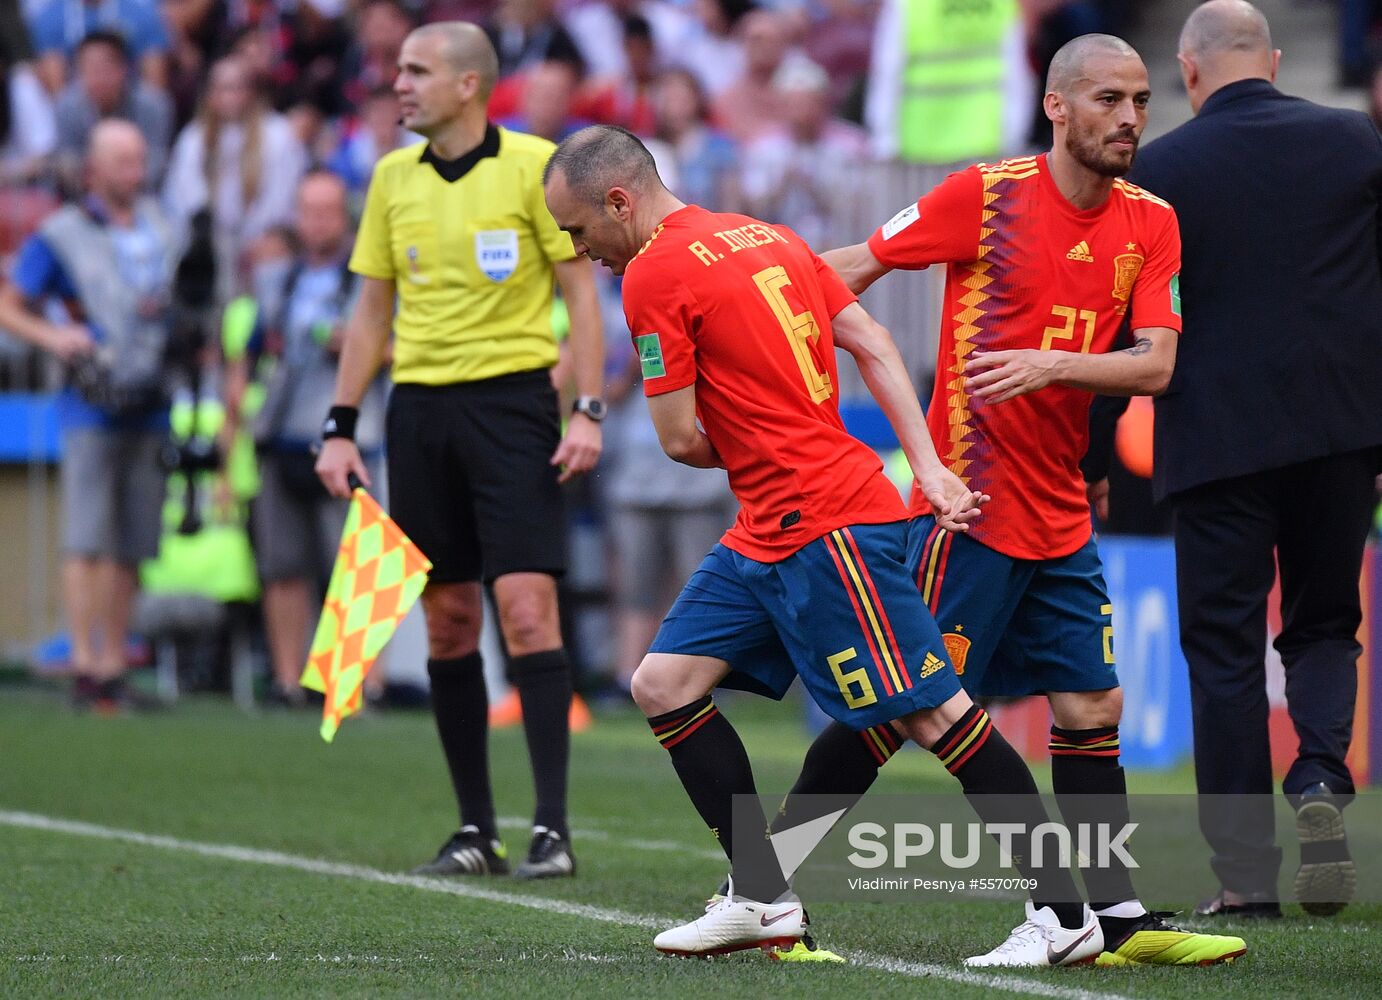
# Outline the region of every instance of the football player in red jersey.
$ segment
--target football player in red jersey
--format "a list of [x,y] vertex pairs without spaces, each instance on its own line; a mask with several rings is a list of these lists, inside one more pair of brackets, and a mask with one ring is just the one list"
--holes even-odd
[[[1131,45],[1111,35],[1086,35],[1069,43],[1053,58],[1044,103],[1056,137],[1051,152],[960,170],[879,228],[866,242],[824,255],[855,293],[892,269],[947,266],[937,377],[928,421],[943,462],[973,489],[993,494],[993,502],[964,538],[949,535],[919,506],[909,542],[909,564],[966,691],[976,697],[1047,695],[1053,716],[1050,744],[1053,789],[1067,823],[1106,823],[1115,831],[1129,820],[1118,733],[1123,701],[1113,661],[1111,612],[1079,462],[1086,449],[1092,394],[1157,395],[1165,389],[1173,369],[1181,324],[1178,279],[1181,238],[1172,206],[1126,181],[1145,122],[1150,93],[1146,69]],[[1109,866],[1084,868],[1085,883],[1106,941],[1100,964],[1204,964],[1235,958],[1246,950],[1241,938],[1191,934],[1172,928],[1140,903],[1126,867],[1112,857]],[[861,795],[882,765],[854,733],[836,722],[813,744],[793,794],[840,790],[845,775]],[[1048,964],[1040,942],[1055,916],[1029,910],[1027,919],[1000,948],[966,961],[975,966]],[[1127,320],[1134,346],[1113,351],[1115,335]]]
[[[840,725],[863,732],[881,758],[910,737],[939,755],[985,820],[1040,825],[1046,816],[1025,763],[962,690],[906,562],[909,513],[871,450],[845,432],[836,401],[835,345],[849,351],[901,441],[924,501],[942,527],[962,534],[976,523],[982,497],[941,464],[894,343],[831,270],[790,230],[681,203],[662,184],[647,148],[622,128],[591,127],[564,141],[547,165],[544,191],[553,216],[582,253],[624,276],[624,304],[659,440],[669,456],[696,467],[724,466],[742,507],[738,520],[687,583],[633,678],[633,693],[696,808],[731,857],[731,882],[700,918],[657,935],[654,945],[667,953],[706,955],[753,947],[800,948],[805,926],[801,902],[789,890],[758,813],[748,834],[732,838],[732,797],[755,794],[751,766],[739,737],[710,697],[715,686],[738,686],[780,699],[796,676]],[[1043,905],[1066,916],[1050,937],[1060,962],[1090,961],[1103,946],[1099,923],[1080,899],[1070,873],[1053,861],[1032,870]]]

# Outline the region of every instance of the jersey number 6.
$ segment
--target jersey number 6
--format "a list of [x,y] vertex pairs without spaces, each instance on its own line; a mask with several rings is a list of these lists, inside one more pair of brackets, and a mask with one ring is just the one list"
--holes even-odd
[[778,265],[761,270],[753,275],[755,283],[772,309],[789,341],[812,401],[819,403],[831,397],[833,389],[829,376],[819,371],[808,347],[820,337],[820,329],[809,311],[794,313],[782,290],[791,284],[784,267]]

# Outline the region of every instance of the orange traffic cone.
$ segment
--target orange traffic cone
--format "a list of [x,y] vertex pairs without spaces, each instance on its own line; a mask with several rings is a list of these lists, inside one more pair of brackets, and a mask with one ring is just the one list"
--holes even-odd
[[[500,701],[490,706],[489,717],[490,728],[505,728],[520,724],[522,720],[521,702],[517,690],[511,688]],[[593,719],[588,707],[579,695],[573,694],[569,715],[570,732],[584,732],[592,725]]]

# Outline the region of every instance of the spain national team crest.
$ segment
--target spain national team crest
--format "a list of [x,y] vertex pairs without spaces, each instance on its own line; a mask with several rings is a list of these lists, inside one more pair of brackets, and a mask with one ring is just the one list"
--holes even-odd
[[967,637],[956,632],[949,632],[942,635],[944,646],[957,675],[963,675],[968,652],[973,642]]
[[[1112,294],[1114,298],[1126,303],[1129,299],[1135,283],[1144,263],[1144,258],[1142,254],[1133,252],[1118,255],[1114,259],[1114,283]],[[1129,250],[1136,245],[1130,244]]]
[[475,236],[475,249],[477,262],[482,272],[493,282],[502,282],[512,275],[518,266],[519,256],[518,233],[514,230],[491,230],[477,232]]

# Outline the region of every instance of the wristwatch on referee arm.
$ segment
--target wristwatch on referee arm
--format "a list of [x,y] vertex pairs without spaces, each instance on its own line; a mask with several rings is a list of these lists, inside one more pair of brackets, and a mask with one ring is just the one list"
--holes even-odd
[[602,422],[607,414],[607,407],[604,401],[598,396],[580,396],[573,401],[572,412],[582,414],[597,423]]

